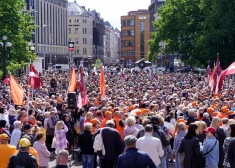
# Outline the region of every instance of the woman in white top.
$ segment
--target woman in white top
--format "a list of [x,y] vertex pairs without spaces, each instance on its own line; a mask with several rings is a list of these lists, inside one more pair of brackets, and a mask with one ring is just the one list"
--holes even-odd
[[21,132],[22,126],[21,121],[15,121],[13,125],[14,125],[14,129],[11,136],[10,145],[12,145],[17,147],[18,145],[18,143],[21,137]]

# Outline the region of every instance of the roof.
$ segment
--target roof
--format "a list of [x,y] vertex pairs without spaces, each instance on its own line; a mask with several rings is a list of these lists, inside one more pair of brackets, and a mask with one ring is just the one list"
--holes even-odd
[[84,15],[86,12],[86,10],[80,6],[75,2],[69,2],[68,5],[68,15]]

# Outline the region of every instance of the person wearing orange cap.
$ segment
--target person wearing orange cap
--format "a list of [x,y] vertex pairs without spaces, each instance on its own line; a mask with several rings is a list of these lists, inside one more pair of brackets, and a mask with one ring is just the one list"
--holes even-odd
[[104,128],[106,125],[106,123],[107,121],[112,119],[112,112],[110,111],[106,111],[105,113],[105,117],[102,121],[101,126],[100,124],[100,128]]
[[222,126],[222,120],[223,118],[227,118],[227,114],[228,110],[227,106],[224,106],[223,108],[222,106],[221,113],[218,114],[217,117],[220,118],[220,126]]
[[99,130],[99,120],[96,118],[95,118],[91,120],[92,126],[91,131],[90,129],[91,134],[94,134],[97,130],[98,128]]
[[122,139],[124,139],[124,133],[123,135],[124,128],[124,124],[122,120],[121,121],[122,116],[122,112],[120,111],[116,111],[114,114],[114,115],[113,119],[115,124],[115,128],[119,133]]
[[1,168],[7,168],[8,166],[8,164],[10,157],[16,153],[16,147],[12,145],[9,145],[8,143],[10,138],[9,137],[7,134],[4,133],[0,135],[0,154],[1,158],[0,165]]

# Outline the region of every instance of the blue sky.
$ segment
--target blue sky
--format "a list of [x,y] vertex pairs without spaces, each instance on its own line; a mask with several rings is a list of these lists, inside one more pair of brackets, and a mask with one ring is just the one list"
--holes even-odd
[[[81,6],[85,6],[87,10],[89,7],[91,10],[96,9],[97,12],[101,13],[101,15],[104,19],[105,21],[109,21],[113,26],[114,27],[120,29],[120,16],[125,15],[127,15],[127,12],[130,11],[141,9],[148,9],[151,0],[76,0],[79,5]],[[73,2],[75,0],[69,0],[69,2]]]

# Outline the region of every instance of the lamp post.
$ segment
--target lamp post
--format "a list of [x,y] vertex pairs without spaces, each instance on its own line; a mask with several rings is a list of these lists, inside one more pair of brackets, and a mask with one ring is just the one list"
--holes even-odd
[[42,32],[43,30],[42,35],[43,41],[42,39],[43,43],[43,49],[44,63],[44,70],[46,70],[46,65],[45,61],[46,63],[45,49],[45,29],[44,31],[45,27],[49,26],[44,24],[43,27]]
[[3,42],[0,42],[0,47],[2,52],[3,60],[3,79],[7,78],[6,77],[7,71],[7,66],[6,59],[7,49],[11,47],[12,45],[12,43],[10,42],[5,41],[7,40],[7,36],[3,36],[2,39]]

